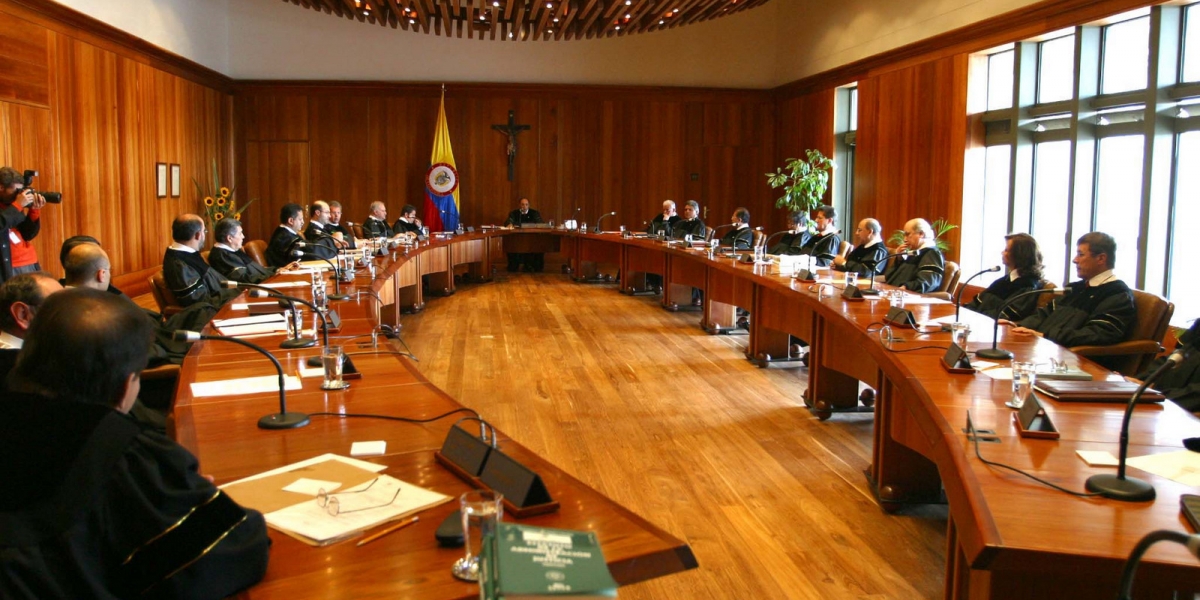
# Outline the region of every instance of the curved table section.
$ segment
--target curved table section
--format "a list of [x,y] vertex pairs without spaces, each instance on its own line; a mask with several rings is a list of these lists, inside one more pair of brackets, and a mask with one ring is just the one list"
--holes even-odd
[[[747,357],[764,365],[786,353],[790,335],[810,343],[807,402],[819,416],[856,404],[859,380],[876,389],[873,460],[867,473],[885,510],[897,509],[906,503],[949,502],[946,598],[1044,598],[1101,597],[1114,594],[1124,559],[1144,533],[1157,529],[1186,529],[1178,508],[1179,495],[1196,490],[1170,480],[1138,472],[1158,490],[1155,502],[1133,503],[1070,496],[980,461],[963,431],[969,410],[977,428],[994,430],[999,442],[979,444],[985,458],[1027,471],[1069,489],[1082,491],[1085,478],[1104,469],[1089,467],[1074,454],[1077,449],[1116,452],[1123,405],[1042,402],[1062,435],[1057,441],[1020,438],[1006,406],[1010,384],[979,374],[950,374],[939,365],[944,350],[915,348],[948,343],[948,334],[919,335],[910,329],[888,348],[873,333],[889,308],[878,300],[850,301],[816,294],[817,285],[795,281],[772,266],[751,266],[696,250],[617,235],[528,230],[479,233],[441,240],[380,260],[380,275],[371,284],[384,303],[377,316],[372,307],[341,302],[344,334],[367,331],[373,322],[398,323],[401,312],[421,310],[426,293],[452,294],[455,269],[486,281],[507,247],[560,249],[578,281],[603,281],[619,272],[621,291],[636,292],[646,273],[663,276],[663,307],[674,311],[689,305],[692,287],[703,291],[705,300],[700,325],[715,334],[732,328],[738,307],[751,311]],[[351,440],[388,439],[392,474],[438,489],[466,489],[431,460],[450,423],[415,426],[351,419],[316,418],[308,428],[284,433],[256,430],[256,418],[275,409],[275,395],[260,394],[222,400],[191,398],[188,386],[181,385],[176,409],[182,441],[200,457],[205,471],[225,481],[329,451],[347,453]],[[563,501],[562,513],[530,521],[568,528],[594,522],[617,579],[623,584],[696,566],[687,546],[572,479],[508,439],[503,446],[545,476],[552,495]],[[424,567],[432,597],[452,597],[466,587],[446,580],[453,553],[432,548],[432,529],[414,538],[421,547],[374,566],[351,565],[352,550],[337,547],[315,550],[278,538],[267,581],[250,591],[254,595],[318,587],[333,590],[352,583],[329,574],[310,574],[294,564],[345,564],[348,570],[377,569],[378,588],[413,593],[412,583],[390,580]],[[425,380],[407,359],[383,356],[354,358],[366,375],[347,392],[326,394],[306,379],[304,390],[289,396],[290,408],[303,411],[381,412],[422,418],[460,406]],[[1183,438],[1200,436],[1200,422],[1169,402],[1137,407],[1131,426],[1130,456],[1178,451]],[[1174,590],[1191,592],[1200,586],[1200,566],[1183,548],[1159,545],[1148,554],[1138,572],[1137,598],[1169,598]],[[187,356],[182,383],[267,373],[244,353],[202,342]],[[999,343],[1020,358],[1044,361],[1052,357],[1104,378],[1106,370],[1046,340],[1009,336],[1003,329]],[[991,320],[963,310],[973,329],[970,350],[990,344]],[[954,313],[952,304],[909,306],[921,321]],[[292,364],[315,351],[275,353]]]

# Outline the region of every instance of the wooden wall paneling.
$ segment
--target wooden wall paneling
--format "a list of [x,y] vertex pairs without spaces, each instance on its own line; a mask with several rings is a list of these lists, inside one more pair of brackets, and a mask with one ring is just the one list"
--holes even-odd
[[309,120],[308,116],[309,100],[308,95],[254,95],[239,97],[238,105],[240,110],[245,111],[246,139],[254,141],[309,141]]
[[[424,203],[423,177],[428,167],[434,127],[433,123],[437,114],[437,99],[389,96],[381,99],[384,110],[380,117],[384,130],[382,153],[386,158],[386,173],[385,186],[380,199],[386,202],[389,212],[389,220],[393,222],[398,218],[404,205],[411,204],[422,211]],[[451,143],[455,148],[456,163],[460,165],[460,181],[463,177],[461,167],[465,149],[456,147],[455,125],[460,125],[457,121],[451,124]],[[463,196],[469,194],[471,186],[463,180]],[[365,217],[367,207],[363,207],[360,212]]]
[[277,225],[280,207],[289,202],[306,204],[311,196],[310,189],[310,151],[308,142],[247,142],[245,156],[247,172],[246,188],[250,197],[259,199],[249,210],[250,214],[247,227],[246,239],[268,239]]
[[559,142],[563,135],[561,112],[564,99],[541,99],[537,119],[537,130],[541,133],[534,138],[538,157],[539,184],[535,191],[536,196],[549,201],[542,204],[547,208],[543,214],[546,219],[553,219],[557,224],[568,218],[574,207],[569,199],[565,197],[562,173],[566,161]]
[[[544,172],[543,161],[548,159],[541,154],[540,139],[553,133],[544,129],[541,122],[542,98],[514,96],[509,105],[515,114],[515,123],[529,125],[530,129],[517,136],[518,150],[514,166],[514,180],[510,185],[507,181],[506,136],[490,128],[492,124],[507,123],[507,108],[498,120],[476,125],[482,133],[485,128],[491,135],[491,140],[499,145],[500,150],[490,151],[485,159],[499,166],[498,179],[495,185],[502,190],[505,186],[511,190],[507,197],[511,206],[516,208],[521,196],[540,197],[544,212],[543,219],[560,221],[553,216],[560,212],[559,197],[543,191],[542,183]],[[500,204],[488,212],[495,214],[502,221],[509,209],[505,210],[506,205]],[[487,206],[489,198],[485,195],[481,199],[480,206]],[[489,148],[496,147],[489,144]]]
[[[774,159],[762,173],[771,172],[782,167],[787,158],[804,158],[807,150],[815,149],[830,157],[834,157],[835,137],[835,88],[830,88],[796,97],[781,99],[778,104],[778,139],[779,149]],[[852,236],[855,222],[868,215],[859,210],[856,199],[856,215],[842,215],[837,224],[843,231],[843,239]],[[783,194],[768,187],[763,176],[763,184],[770,192],[770,207],[774,207],[775,200]],[[790,225],[782,211],[776,211],[781,213],[775,223],[781,229]],[[832,198],[832,185],[827,200]],[[837,183],[836,175],[831,181]]]
[[10,34],[0,37],[0,100],[46,107],[49,103],[50,69],[48,58],[49,33],[43,29],[18,19],[19,25],[9,22],[7,28]]
[[336,200],[352,207],[351,214],[359,212],[359,200],[373,194],[382,174],[370,171],[371,162],[364,157],[378,150],[369,146],[370,102],[367,97],[316,96],[309,99],[309,121],[311,164],[311,200]]

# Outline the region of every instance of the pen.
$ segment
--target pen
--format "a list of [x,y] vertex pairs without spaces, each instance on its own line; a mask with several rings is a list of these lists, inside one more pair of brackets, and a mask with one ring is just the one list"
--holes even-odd
[[419,520],[419,516],[414,516],[411,518],[403,521],[393,526],[378,532],[367,537],[357,543],[356,547],[362,546],[378,539],[415,523]]

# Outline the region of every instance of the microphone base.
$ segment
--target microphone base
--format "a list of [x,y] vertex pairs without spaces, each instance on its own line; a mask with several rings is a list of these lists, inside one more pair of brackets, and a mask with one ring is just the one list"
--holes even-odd
[[329,294],[326,299],[333,301],[340,301],[347,300],[351,297],[346,294]]
[[284,349],[293,349],[306,348],[314,346],[318,343],[315,338],[296,338],[294,339],[289,339],[284,341],[279,345]]
[[264,429],[289,429],[302,427],[308,425],[310,421],[309,416],[303,413],[289,412],[283,413],[275,413],[262,417],[258,422],[258,427]]
[[1155,489],[1147,482],[1136,478],[1128,477],[1122,479],[1113,474],[1099,474],[1088,478],[1084,486],[1088,491],[1102,494],[1106,498],[1122,501],[1141,502],[1154,500],[1156,496]]
[[975,355],[980,358],[991,359],[1011,359],[1013,356],[1012,352],[1003,349],[995,348],[987,348],[976,351]]

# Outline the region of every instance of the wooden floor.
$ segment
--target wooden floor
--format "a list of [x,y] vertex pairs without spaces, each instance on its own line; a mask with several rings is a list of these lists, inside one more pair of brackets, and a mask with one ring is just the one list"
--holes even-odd
[[946,517],[945,507],[918,507],[897,515],[885,515],[873,499],[862,471],[868,466],[873,418],[870,414],[839,415],[820,423],[803,406],[804,370],[756,369],[741,354],[746,337],[706,335],[698,326],[699,313],[670,313],[660,308],[656,297],[624,297],[613,286],[577,285],[561,274],[499,276],[494,283],[463,286],[453,297],[429,301],[423,314],[404,317],[404,333],[428,378],[516,440],[613,499],[691,544],[700,569],[622,588],[621,598],[933,598],[942,596]]

